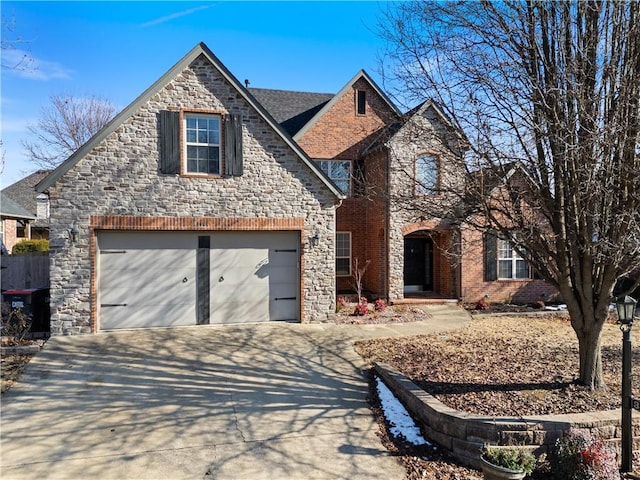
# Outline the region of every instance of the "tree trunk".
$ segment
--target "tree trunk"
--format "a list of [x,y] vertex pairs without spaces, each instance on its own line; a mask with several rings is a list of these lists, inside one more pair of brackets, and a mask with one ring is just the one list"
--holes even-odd
[[579,358],[580,362],[579,369],[579,382],[591,390],[607,388],[603,378],[603,373],[601,349],[601,337],[602,327],[604,322],[594,319],[592,322],[585,321],[580,329],[573,327],[577,334],[579,349]]

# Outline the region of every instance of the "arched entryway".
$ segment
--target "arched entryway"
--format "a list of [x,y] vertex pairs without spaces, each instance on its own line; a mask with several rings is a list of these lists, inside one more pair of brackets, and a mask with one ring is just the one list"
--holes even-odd
[[409,293],[433,291],[434,287],[433,280],[433,254],[434,248],[433,239],[425,232],[418,232],[404,237],[404,270],[403,277],[405,294]]

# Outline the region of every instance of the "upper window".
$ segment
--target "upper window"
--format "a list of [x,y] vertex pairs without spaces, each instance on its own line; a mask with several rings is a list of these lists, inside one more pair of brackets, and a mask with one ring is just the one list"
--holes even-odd
[[365,115],[366,113],[366,91],[364,90],[356,90],[356,110],[358,115]]
[[439,160],[436,156],[428,154],[422,154],[416,158],[416,194],[429,195],[438,193],[439,181]]
[[336,252],[335,256],[336,260],[336,275],[341,276],[351,276],[351,232],[336,232]]
[[186,172],[190,174],[220,175],[221,171],[220,167],[221,161],[220,144],[221,120],[219,115],[197,114],[185,114]]
[[345,195],[350,195],[351,175],[351,161],[335,160],[319,160],[317,163],[325,174],[336,184]]
[[528,279],[532,275],[528,264],[516,251],[509,242],[498,238],[497,244],[498,256],[498,279]]

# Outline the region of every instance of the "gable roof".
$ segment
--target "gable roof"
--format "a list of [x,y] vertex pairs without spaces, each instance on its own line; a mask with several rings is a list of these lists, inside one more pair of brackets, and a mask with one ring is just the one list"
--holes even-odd
[[454,124],[433,99],[428,99],[404,113],[399,121],[393,122],[383,129],[370,145],[363,150],[363,156],[385,145],[387,141],[399,132],[403,126],[407,124],[415,115],[421,114],[431,108],[441,120],[448,130],[454,133],[464,145],[468,141],[462,130]]
[[331,100],[324,105],[322,107],[293,137],[296,140],[300,139],[330,108],[346,93],[347,93],[358,80],[363,79],[369,83],[376,92],[399,117],[401,113],[398,109],[388,97],[377,85],[364,69],[358,72]]
[[291,91],[267,89],[249,88],[249,91],[286,131],[289,135],[293,136],[328,102],[334,98],[334,94]]
[[16,202],[4,194],[5,193],[0,192],[0,216],[5,217],[20,219],[34,220],[36,217]]
[[154,95],[162,89],[165,85],[186,68],[202,54],[224,78],[241,96],[247,102],[255,109],[262,118],[282,139],[294,152],[318,177],[339,200],[346,197],[341,191],[306,154],[262,105],[249,92],[242,84],[220,61],[204,43],[200,42],[178,62],[128,106],[117,115],[81,147],[36,185],[37,192],[44,192],[88,154],[101,142],[129,118]]
[[10,185],[2,189],[2,194],[11,199],[28,211],[35,214],[37,211],[37,203],[36,198],[38,194],[35,189],[35,186],[47,176],[52,170],[37,170],[37,171]]

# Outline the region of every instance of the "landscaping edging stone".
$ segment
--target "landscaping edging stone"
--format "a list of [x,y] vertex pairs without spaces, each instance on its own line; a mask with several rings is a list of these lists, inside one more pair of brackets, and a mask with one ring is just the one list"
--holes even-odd
[[38,353],[41,350],[42,346],[37,344],[35,345],[11,346],[0,347],[0,355],[29,355]]
[[[535,415],[524,417],[500,417],[484,416],[456,410],[447,406],[420,388],[389,365],[374,363],[373,367],[375,372],[403,404],[419,424],[427,438],[446,449],[460,462],[473,468],[481,469],[480,451],[484,444],[522,446],[529,448],[537,455],[545,453],[563,433],[572,428],[584,429],[612,444],[619,454],[621,433],[621,410],[612,410],[582,413],[549,415]],[[634,450],[640,450],[640,419],[634,419]]]

